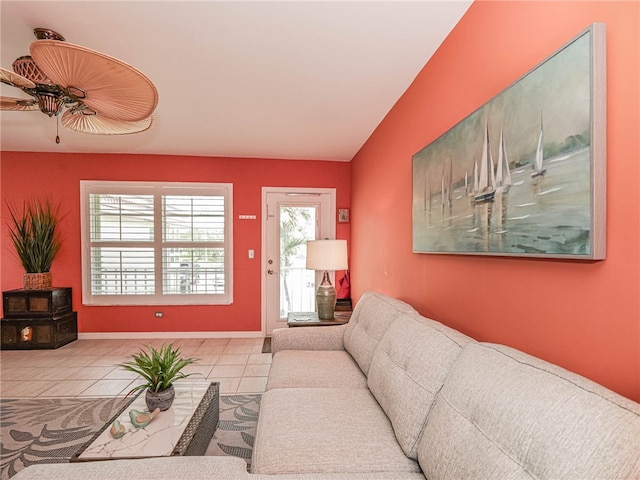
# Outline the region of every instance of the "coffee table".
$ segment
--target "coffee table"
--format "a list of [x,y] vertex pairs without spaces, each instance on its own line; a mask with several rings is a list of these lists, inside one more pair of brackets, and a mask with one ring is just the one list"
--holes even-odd
[[[219,382],[193,381],[181,381],[174,384],[176,394],[174,402],[168,410],[158,413],[146,427],[137,429],[132,424],[129,417],[129,411],[133,409],[140,411],[147,410],[143,394],[139,394],[115,416],[77,453],[71,458],[70,462],[174,456],[179,455],[204,455],[217,426],[219,418]],[[109,433],[111,425],[117,418],[126,430],[125,436],[115,440]]]

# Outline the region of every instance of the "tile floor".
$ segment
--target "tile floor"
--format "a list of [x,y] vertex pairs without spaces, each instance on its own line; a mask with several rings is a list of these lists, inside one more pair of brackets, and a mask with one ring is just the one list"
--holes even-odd
[[[165,339],[106,340],[81,339],[54,350],[36,350],[24,351],[0,350],[0,396],[4,398],[32,398],[110,396],[126,395],[138,381],[136,375],[121,368],[117,364],[126,361],[131,354],[138,352],[143,345],[148,344],[158,348],[169,340]],[[221,382],[221,394],[246,393],[260,393],[264,391],[271,362],[271,354],[261,354],[263,338],[235,339],[214,338],[176,339],[173,345],[180,348],[183,355],[198,358],[198,363],[185,367],[184,371],[198,373],[191,378]]]

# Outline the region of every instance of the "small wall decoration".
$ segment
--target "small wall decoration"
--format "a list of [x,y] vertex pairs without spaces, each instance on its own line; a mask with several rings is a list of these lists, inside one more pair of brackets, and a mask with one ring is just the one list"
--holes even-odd
[[341,223],[348,223],[349,221],[349,209],[343,208],[339,209],[338,210],[338,222]]
[[417,253],[437,253],[591,259],[605,259],[606,149],[606,89],[605,24],[594,24],[531,71],[413,156],[413,251]]

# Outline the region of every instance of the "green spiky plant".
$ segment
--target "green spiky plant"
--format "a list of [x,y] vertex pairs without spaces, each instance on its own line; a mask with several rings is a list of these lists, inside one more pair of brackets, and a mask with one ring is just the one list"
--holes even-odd
[[188,377],[195,374],[186,374],[180,370],[188,365],[194,363],[197,359],[181,357],[179,348],[174,349],[172,343],[167,345],[163,345],[159,350],[149,345],[145,345],[148,351],[141,349],[139,353],[132,355],[132,360],[118,365],[123,368],[139,375],[143,378],[144,383],[133,388],[129,394],[139,390],[148,389],[154,392],[159,392],[165,390],[171,386],[176,380]]
[[59,212],[59,205],[55,206],[48,200],[41,202],[34,200],[30,202],[24,201],[21,215],[11,205],[7,205],[10,213],[12,222],[9,233],[20,261],[27,273],[44,273],[49,272],[53,261],[60,248],[61,244],[57,227],[60,219]]

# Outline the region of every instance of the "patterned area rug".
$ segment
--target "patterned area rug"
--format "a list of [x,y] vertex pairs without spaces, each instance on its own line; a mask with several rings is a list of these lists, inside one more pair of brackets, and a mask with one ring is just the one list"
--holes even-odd
[[261,395],[220,395],[220,414],[218,426],[212,440],[209,445],[205,455],[224,455],[235,456],[245,459],[249,471],[261,399]]
[[[125,405],[122,398],[71,398],[67,399],[0,399],[0,479],[6,480],[27,466],[39,463],[65,463],[104,425]],[[238,456],[250,462],[261,397],[260,395],[220,395],[220,420],[215,434],[207,450],[206,455],[227,455]]]

